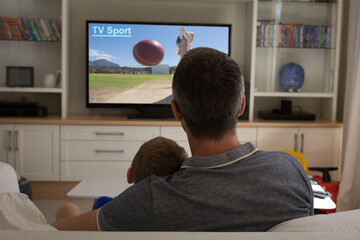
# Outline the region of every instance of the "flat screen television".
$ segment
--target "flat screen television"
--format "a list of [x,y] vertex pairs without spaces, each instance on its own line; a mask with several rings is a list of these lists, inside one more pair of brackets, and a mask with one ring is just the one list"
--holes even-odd
[[191,48],[202,47],[211,47],[230,55],[231,24],[209,24],[130,22],[96,21],[87,20],[86,25],[86,52],[87,56],[86,79],[86,107],[136,108],[139,113],[139,117],[150,118],[157,118],[172,117],[170,102],[172,98],[172,77],[183,54]]

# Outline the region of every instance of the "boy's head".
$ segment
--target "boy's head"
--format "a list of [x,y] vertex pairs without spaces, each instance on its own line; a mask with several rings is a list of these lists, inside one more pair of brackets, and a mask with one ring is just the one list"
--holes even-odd
[[128,169],[127,176],[128,183],[136,183],[149,176],[153,174],[160,176],[164,176],[171,175],[175,172],[179,170],[184,160],[188,158],[186,151],[175,142],[169,139],[162,137],[157,137],[144,143],[140,148],[133,159],[131,167]]
[[176,68],[172,86],[173,94],[173,98],[172,107],[176,109],[181,115],[186,123],[188,129],[195,138],[201,138],[220,139],[224,134],[235,130],[237,119],[239,115],[243,112],[245,106],[244,89],[244,82],[241,70],[237,63],[227,55],[214,49],[198,47],[191,50],[186,53]]

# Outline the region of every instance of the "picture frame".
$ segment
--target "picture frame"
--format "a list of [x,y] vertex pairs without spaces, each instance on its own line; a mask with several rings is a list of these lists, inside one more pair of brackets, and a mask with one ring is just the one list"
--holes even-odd
[[32,67],[18,66],[7,66],[6,69],[6,86],[9,87],[34,87],[34,68]]

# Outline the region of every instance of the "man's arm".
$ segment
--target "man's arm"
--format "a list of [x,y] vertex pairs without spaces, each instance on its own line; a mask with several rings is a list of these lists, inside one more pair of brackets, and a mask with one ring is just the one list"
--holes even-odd
[[99,209],[97,209],[74,217],[70,217],[57,220],[51,224],[54,227],[59,230],[72,231],[99,231],[97,223],[97,213]]

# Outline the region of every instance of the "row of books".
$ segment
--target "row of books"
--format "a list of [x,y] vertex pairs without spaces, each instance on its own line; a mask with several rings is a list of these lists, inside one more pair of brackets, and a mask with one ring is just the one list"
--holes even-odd
[[61,27],[57,19],[53,18],[42,18],[20,17],[0,17],[0,40],[21,40],[44,41],[57,41],[61,40]]
[[318,25],[305,25],[301,23],[283,23],[279,24],[273,22],[259,21],[257,25],[257,47],[274,47],[297,48],[330,48],[334,47],[334,37],[335,32],[332,26]]

